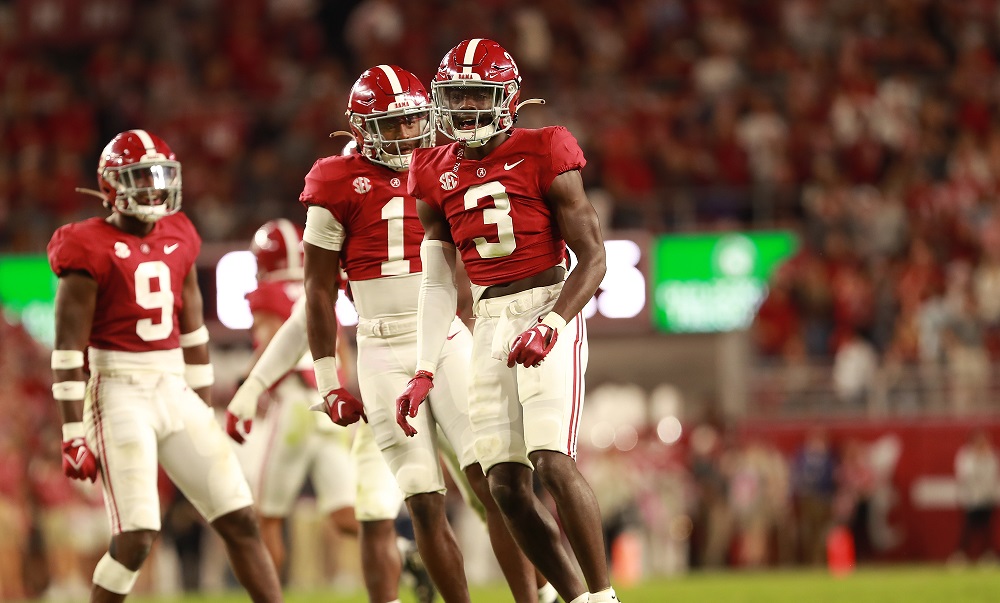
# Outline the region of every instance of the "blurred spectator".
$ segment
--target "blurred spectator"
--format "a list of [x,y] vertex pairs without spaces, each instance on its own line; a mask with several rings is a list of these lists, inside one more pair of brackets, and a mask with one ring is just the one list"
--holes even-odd
[[993,539],[992,521],[997,502],[998,489],[1000,489],[1000,462],[987,433],[981,429],[970,433],[967,443],[960,448],[955,457],[955,474],[957,485],[958,501],[963,513],[962,524],[955,552],[950,559],[954,562],[961,562],[969,558],[975,558],[984,551],[995,559],[999,550]]
[[832,507],[836,486],[835,480],[836,460],[827,434],[824,430],[816,428],[808,433],[805,440],[793,458],[791,468],[791,478],[793,497],[797,515],[798,536],[802,560],[808,565],[821,565],[825,557],[825,541],[832,517]]
[[27,514],[25,460],[14,434],[0,431],[0,600],[19,600],[25,597],[26,592],[23,580],[23,560],[27,550],[30,519]]
[[746,443],[736,455],[729,476],[729,503],[735,516],[737,528],[736,564],[746,567],[760,567],[774,560],[771,555],[771,542],[776,542],[783,561],[787,561],[791,552],[789,534],[780,523],[786,524],[789,498],[788,470],[784,459],[776,449],[759,440],[754,440]]
[[976,298],[972,289],[970,271],[967,264],[955,263],[947,297],[947,308],[941,335],[949,372],[950,406],[953,413],[962,414],[985,407],[987,402],[987,388],[990,375],[990,366],[985,345],[985,330],[976,305]]
[[723,463],[727,453],[723,447],[723,441],[717,429],[707,422],[693,428],[690,437],[690,456],[688,461],[693,481],[695,502],[693,515],[692,566],[708,568],[720,568],[728,562],[728,551],[733,531],[733,519],[728,499],[728,480],[724,472]]
[[850,438],[844,443],[839,465],[835,474],[837,489],[833,505],[833,517],[836,524],[847,527],[853,537],[856,557],[859,562],[870,560],[873,552],[870,528],[870,510],[871,498],[875,485],[875,475],[869,463],[867,445],[854,438]]
[[844,405],[854,409],[863,408],[875,384],[878,361],[877,353],[873,345],[856,331],[842,342],[834,355],[833,366],[833,382],[834,392],[837,397]]

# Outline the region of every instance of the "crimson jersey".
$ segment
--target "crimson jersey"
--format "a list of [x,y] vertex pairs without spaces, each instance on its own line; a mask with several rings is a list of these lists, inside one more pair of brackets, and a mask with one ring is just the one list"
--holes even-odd
[[247,299],[251,313],[257,313],[262,312],[274,314],[284,323],[291,315],[294,304],[304,293],[303,283],[299,280],[282,280],[268,281],[259,281],[256,289],[246,294],[245,298]]
[[306,176],[304,189],[299,200],[307,206],[316,205],[327,209],[344,228],[345,238],[340,253],[341,264],[349,279],[355,281],[418,273],[422,271],[419,251],[423,230],[416,212],[416,200],[406,192],[405,175],[368,161],[359,155],[325,157],[317,161]]
[[444,215],[450,225],[452,237],[460,253],[471,281],[477,285],[486,286],[511,282],[537,273],[561,262],[566,258],[566,248],[552,212],[544,197],[554,179],[563,172],[582,169],[586,163],[577,141],[565,127],[555,126],[539,129],[512,129],[508,139],[482,160],[464,158],[458,162],[459,142],[439,147],[416,149],[412,155],[407,188],[413,196],[426,202]]
[[89,345],[97,349],[133,352],[146,352],[179,348],[178,317],[183,305],[182,293],[184,280],[192,269],[201,247],[201,239],[190,220],[181,212],[158,220],[149,234],[141,238],[125,232],[101,218],[93,218],[60,227],[53,235],[47,248],[50,265],[56,275],[61,276],[70,271],[83,271],[98,281],[98,290]]

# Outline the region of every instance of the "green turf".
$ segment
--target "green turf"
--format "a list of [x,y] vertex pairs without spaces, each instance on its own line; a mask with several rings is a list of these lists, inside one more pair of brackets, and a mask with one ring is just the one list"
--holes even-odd
[[[940,566],[920,566],[865,569],[845,578],[834,578],[823,572],[806,571],[697,573],[682,577],[652,580],[630,588],[617,588],[623,603],[985,603],[1000,602],[1000,567],[947,568]],[[347,595],[330,592],[293,593],[285,599],[290,603],[368,603],[362,593]],[[245,595],[230,594],[163,599],[135,598],[148,603],[182,600],[186,603],[208,602],[223,603],[249,600]],[[498,585],[492,588],[473,588],[472,603],[510,603],[512,599],[505,589]],[[407,591],[402,593],[402,603],[413,603],[413,599]]]

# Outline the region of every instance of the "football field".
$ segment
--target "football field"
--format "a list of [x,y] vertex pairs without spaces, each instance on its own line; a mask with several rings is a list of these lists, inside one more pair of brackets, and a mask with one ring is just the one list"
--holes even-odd
[[[623,603],[953,603],[995,603],[1000,601],[1000,566],[957,568],[936,565],[863,569],[845,578],[835,578],[823,571],[785,571],[698,573],[687,576],[649,581],[633,587],[618,589]],[[341,594],[326,591],[310,593],[289,593],[286,600],[290,603],[367,603],[363,593]],[[490,588],[473,588],[472,596],[473,603],[510,603],[511,597],[501,585]],[[209,602],[246,601],[247,596],[232,594],[163,599],[135,599],[149,603],[158,603],[162,601]],[[403,603],[413,603],[414,599],[404,590],[402,598]]]

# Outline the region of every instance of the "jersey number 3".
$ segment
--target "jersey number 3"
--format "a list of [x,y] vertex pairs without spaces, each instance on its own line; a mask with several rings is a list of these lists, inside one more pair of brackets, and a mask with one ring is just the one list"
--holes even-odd
[[483,219],[485,224],[496,224],[498,233],[498,243],[488,242],[485,237],[478,237],[474,239],[477,251],[482,258],[493,258],[509,256],[516,248],[512,218],[510,216],[510,201],[504,185],[497,180],[470,187],[464,195],[464,205],[466,210],[474,209],[479,205],[479,200],[485,197],[492,197],[495,207],[483,209]]
[[[163,261],[149,261],[138,264],[134,274],[136,302],[143,309],[160,311],[160,316],[158,321],[148,318],[138,320],[136,326],[136,332],[143,341],[157,341],[165,339],[170,336],[173,331],[173,318],[174,294],[171,289],[170,269]],[[153,292],[152,281],[157,280],[157,290]]]

